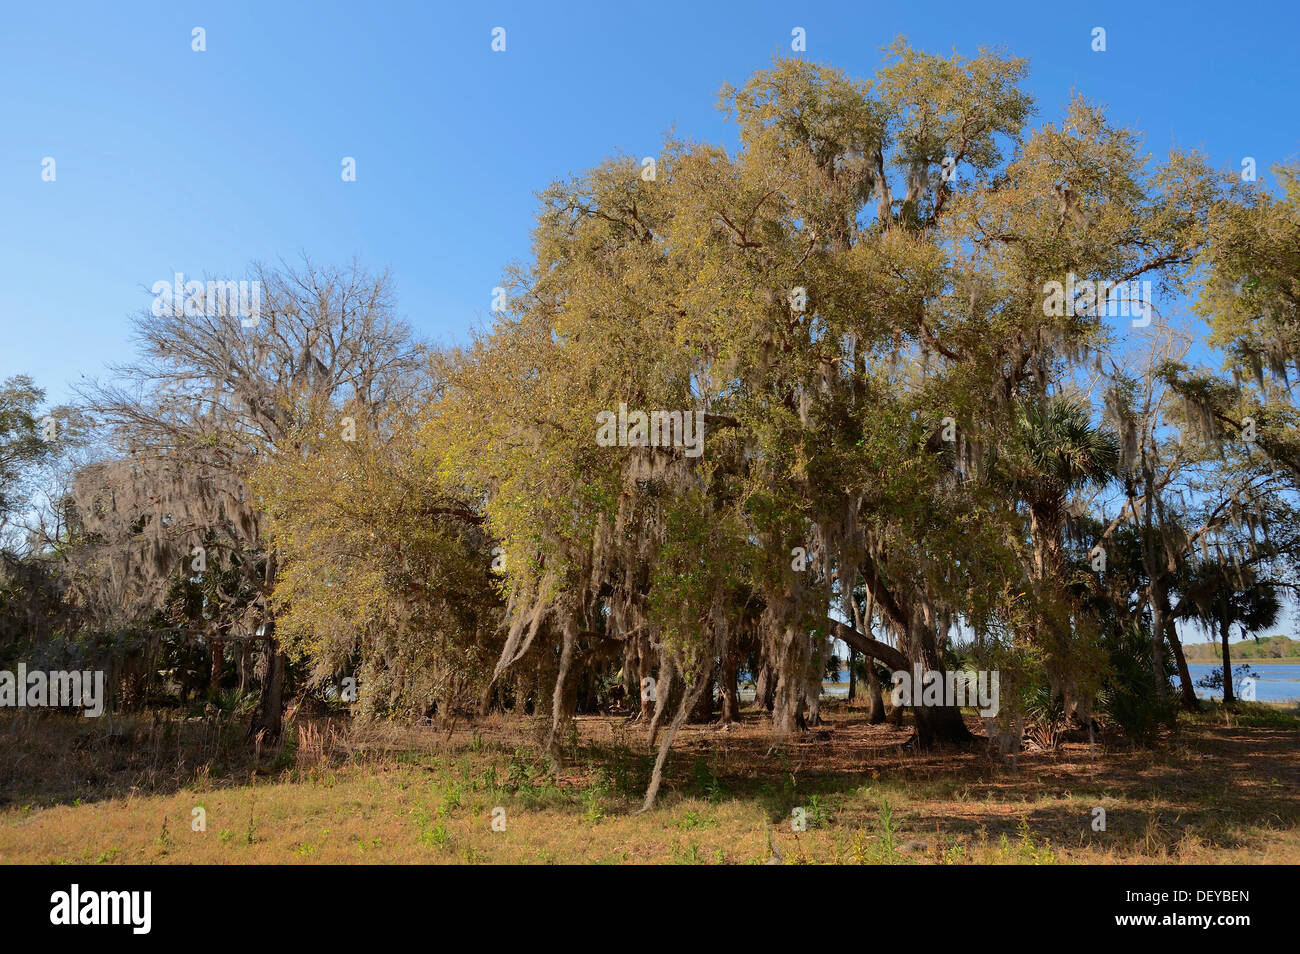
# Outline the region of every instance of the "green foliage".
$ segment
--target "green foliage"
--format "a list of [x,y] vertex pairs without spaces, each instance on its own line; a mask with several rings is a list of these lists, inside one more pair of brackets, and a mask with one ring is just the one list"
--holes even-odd
[[14,495],[20,480],[28,468],[52,453],[53,443],[44,438],[43,429],[37,417],[38,409],[44,400],[45,392],[36,386],[30,376],[16,375],[5,380],[0,386],[0,528],[8,520],[20,502]]
[[[1101,715],[1118,726],[1133,743],[1145,746],[1153,744],[1163,728],[1173,728],[1176,721],[1174,702],[1167,692],[1159,691],[1151,665],[1149,638],[1138,626],[1130,625],[1118,629],[1104,642],[1109,654],[1110,668],[1098,698]],[[1166,684],[1173,671],[1171,660],[1162,658]]]

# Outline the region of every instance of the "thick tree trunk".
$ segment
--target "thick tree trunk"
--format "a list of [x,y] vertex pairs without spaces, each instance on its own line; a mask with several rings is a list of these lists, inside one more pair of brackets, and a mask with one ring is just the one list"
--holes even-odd
[[[946,743],[966,743],[972,738],[959,709],[948,706],[924,706],[915,701],[912,707],[916,721],[916,742],[920,748],[929,748]],[[909,671],[913,665],[909,657],[886,644],[862,635],[839,621],[831,620],[832,632],[846,643],[879,660],[894,671]],[[914,633],[920,663],[924,670],[942,671],[937,658],[937,647],[932,638],[928,641],[920,634]]]
[[713,711],[715,676],[715,667],[710,667],[709,674],[705,680],[704,688],[690,715],[690,722],[700,724],[712,722]]
[[[972,738],[959,709],[949,705],[929,706],[913,704],[917,727],[916,741],[919,748],[930,748],[947,743],[967,743]],[[913,607],[911,623],[905,644],[908,648],[908,657],[922,664],[923,671],[944,672],[933,621],[928,607],[919,603]]]
[[784,672],[778,677],[772,712],[774,728],[779,735],[788,735],[803,731],[807,727],[803,712],[804,704],[803,679]]
[[[886,585],[876,561],[869,556],[864,558],[862,569],[864,584],[887,624],[895,631],[906,655],[893,651],[894,657],[907,660],[902,667],[888,659],[875,654],[892,669],[909,669],[918,662],[927,671],[943,672],[935,629],[936,621],[931,608],[920,591],[912,588],[904,597]],[[932,747],[946,742],[967,743],[972,737],[956,707],[928,707],[931,711],[923,717],[920,711],[924,706],[913,704],[917,719],[917,744],[922,747]],[[858,646],[865,652],[872,652],[869,648]]]
[[797,627],[788,626],[773,639],[770,648],[775,658],[774,667],[777,677],[772,713],[774,729],[780,737],[807,730],[805,711],[810,668],[812,664],[809,638]]
[[959,709],[955,707],[945,706],[919,706],[912,706],[916,722],[916,745],[923,749],[933,748],[946,743],[964,743],[972,738]]
[[829,636],[818,640],[816,650],[812,656],[812,666],[807,669],[803,695],[807,705],[807,726],[817,726],[822,724],[820,713],[821,696],[823,689],[823,680],[832,655],[833,641]]
[[249,738],[261,733],[266,742],[277,740],[282,733],[283,696],[286,662],[285,656],[274,637],[268,637],[267,642],[267,672],[258,705],[248,731]]
[[774,704],[775,684],[770,666],[764,661],[755,680],[755,707],[771,712]]

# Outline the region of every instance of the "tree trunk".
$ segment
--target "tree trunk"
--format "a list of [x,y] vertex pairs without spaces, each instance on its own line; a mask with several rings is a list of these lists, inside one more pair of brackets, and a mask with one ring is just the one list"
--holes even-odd
[[673,692],[676,672],[672,657],[667,655],[661,661],[659,672],[659,677],[655,684],[655,692],[654,713],[650,721],[648,731],[650,748],[654,748],[664,716],[670,705],[670,698]]
[[[265,741],[274,741],[281,735],[283,710],[283,693],[286,663],[286,658],[273,636],[267,638],[267,649],[268,657],[267,672],[258,705],[248,731],[249,738],[254,737],[261,732]],[[272,628],[273,624],[268,623],[268,629]]]
[[782,672],[777,681],[772,712],[774,728],[777,734],[784,736],[803,731],[807,726],[803,713],[804,703],[804,679],[787,672]]
[[1144,503],[1145,511],[1143,515],[1143,560],[1148,579],[1148,600],[1152,616],[1151,657],[1150,662],[1158,698],[1163,699],[1168,695],[1170,689],[1164,666],[1165,625],[1168,615],[1168,600],[1161,557],[1163,553],[1158,553],[1155,533],[1153,528],[1155,488],[1154,473],[1149,465],[1143,464]]
[[492,679],[480,695],[477,712],[480,717],[488,715],[491,711],[496,694],[497,688],[496,679]]
[[[694,687],[684,686],[680,703],[660,745],[643,805],[639,813],[647,812],[653,806],[662,781],[663,768],[672,744],[689,711],[698,703],[698,696],[704,690],[707,680],[702,672],[697,675]],[[661,697],[661,703],[667,705],[667,700]],[[651,746],[654,742],[652,737]]]
[[[947,706],[924,706],[914,700],[913,709],[916,721],[916,742],[919,747],[928,748],[947,743],[966,743],[972,738],[958,708]],[[831,620],[832,632],[841,639],[896,671],[911,669],[911,660],[897,649],[863,635],[837,620]],[[937,661],[937,648],[932,635],[928,641],[922,634],[914,633],[918,653],[922,658],[917,660],[925,670],[942,671]]]
[[1225,706],[1233,704],[1235,700],[1233,689],[1229,641],[1229,633],[1230,627],[1226,619],[1220,619],[1220,628],[1222,648],[1223,683],[1223,701]]
[[1195,712],[1200,710],[1200,702],[1196,696],[1194,687],[1184,653],[1174,627],[1174,620],[1171,616],[1168,620],[1166,638],[1175,658],[1179,677],[1183,705],[1188,711]]
[[885,706],[879,677],[875,667],[875,660],[869,657],[866,660],[869,695],[868,723],[874,725],[883,723],[886,718]]
[[212,659],[209,683],[209,694],[213,695],[219,691],[224,667],[224,641],[217,640],[212,643],[211,651]]
[[972,738],[959,709],[955,707],[914,705],[913,710],[916,723],[916,743],[919,748],[928,749],[947,743],[963,743]]
[[559,668],[552,697],[552,713],[551,726],[546,743],[546,751],[554,757],[559,755],[558,739],[561,728],[572,716],[573,709],[569,702],[570,694],[569,685],[577,628],[576,623],[571,620],[565,620],[562,632],[562,644]]
[[776,658],[774,667],[777,675],[772,714],[775,732],[781,737],[804,731],[808,726],[804,713],[811,662],[809,639],[797,627],[787,626],[781,634],[772,641],[771,649]]
[[855,700],[857,685],[856,666],[857,650],[850,647],[848,661],[849,683],[847,699],[850,704]]
[[637,670],[635,696],[636,703],[639,707],[635,722],[652,722],[655,716],[657,704],[647,696],[648,686],[654,684],[646,682],[653,679],[653,666],[652,649],[647,638],[643,636],[637,639]]
[[[947,743],[967,743],[972,737],[965,723],[959,708],[947,705],[929,706],[913,704],[913,709],[917,728],[916,741],[919,748],[930,748]],[[924,671],[944,672],[935,631],[933,627],[929,610],[923,603],[914,606],[906,642],[909,658],[921,663]]]
[[771,713],[774,703],[775,685],[770,666],[764,661],[755,680],[755,706]]
[[623,664],[623,679],[624,699],[629,713],[636,713],[640,693],[638,653],[633,640],[629,639],[625,641]]
[[739,659],[734,651],[729,651],[723,656],[721,670],[721,694],[722,712],[721,716],[723,724],[737,722],[740,717],[740,702],[738,694],[738,681]]
[[820,716],[820,706],[821,682],[820,678],[814,679],[810,678],[806,684],[805,697],[807,704],[807,711],[806,726],[816,726],[822,724]]
[[[266,640],[268,657],[267,672],[258,706],[248,731],[249,738],[255,737],[260,733],[265,741],[274,741],[280,737],[282,728],[284,683],[287,661],[275,636],[275,618],[268,612],[265,617],[263,634]],[[276,562],[274,550],[268,552],[264,569],[264,591],[268,599],[273,590],[276,577]]]
[[690,721],[697,724],[705,724],[712,721],[716,667],[710,666],[708,675],[705,680],[704,688],[691,712]]
[[[885,584],[876,561],[867,555],[862,563],[862,576],[868,592],[887,623],[897,635],[904,654],[890,648],[893,659],[874,651],[875,656],[894,670],[908,669],[918,662],[927,671],[943,672],[935,628],[934,614],[923,593],[914,588],[904,594],[895,591]],[[929,707],[913,704],[917,722],[916,742],[920,747],[927,748],[948,742],[967,743],[972,737],[963,720],[960,711],[954,707]],[[869,653],[874,652],[863,643],[858,647]],[[905,662],[900,666],[895,662],[900,658]],[[880,646],[874,639],[866,641]],[[923,715],[921,709],[931,709]]]

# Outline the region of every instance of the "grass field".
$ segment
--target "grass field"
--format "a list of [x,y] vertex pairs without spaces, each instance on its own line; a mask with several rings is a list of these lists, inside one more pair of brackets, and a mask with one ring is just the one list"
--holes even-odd
[[[1300,861],[1300,722],[1295,711],[1245,704],[1232,714],[1217,708],[1181,721],[1179,731],[1153,750],[1136,750],[1115,739],[1022,753],[1014,763],[994,764],[979,744],[969,750],[917,754],[903,747],[910,728],[867,725],[858,709],[831,705],[825,726],[769,755],[771,724],[750,713],[740,725],[687,727],[669,761],[669,781],[654,811],[636,814],[652,761],[643,729],[613,717],[579,717],[559,766],[540,754],[538,724],[500,715],[446,729],[350,728],[327,720],[290,722],[285,745],[253,754],[243,744],[237,726],[217,717],[183,719],[159,714],[110,724],[26,711],[0,723],[0,860],[10,863],[822,863],[1295,863]],[[1105,809],[1105,831],[1093,830],[1097,807]]]

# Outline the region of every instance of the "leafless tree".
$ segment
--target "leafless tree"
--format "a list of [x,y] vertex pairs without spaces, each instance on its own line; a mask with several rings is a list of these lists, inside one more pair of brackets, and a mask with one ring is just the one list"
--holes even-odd
[[314,441],[348,439],[349,416],[364,415],[405,398],[421,386],[421,350],[407,325],[395,315],[389,275],[372,275],[359,266],[319,268],[306,259],[300,267],[254,265],[249,278],[260,286],[260,308],[251,314],[218,296],[177,310],[168,302],[157,302],[133,321],[141,352],[138,361],[114,368],[114,380],[80,389],[88,409],[101,421],[118,456],[83,470],[75,494],[88,538],[97,542],[104,557],[99,578],[104,585],[131,593],[136,608],[157,601],[169,578],[193,562],[196,547],[240,554],[252,598],[229,592],[225,612],[239,605],[240,619],[226,622],[265,641],[267,665],[258,712],[249,730],[279,735],[285,660],[276,639],[270,597],[276,578],[276,553],[265,538],[248,479],[258,463],[279,454],[304,454]]

